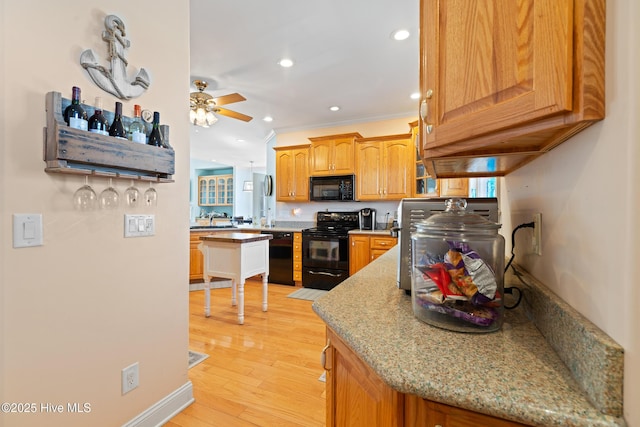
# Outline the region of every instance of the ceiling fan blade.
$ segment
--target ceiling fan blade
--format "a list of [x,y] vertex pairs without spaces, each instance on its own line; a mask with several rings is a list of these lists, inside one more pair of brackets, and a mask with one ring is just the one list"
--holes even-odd
[[241,95],[237,93],[233,93],[226,95],[222,96],[213,98],[215,103],[215,104],[219,106],[238,102],[245,101],[246,99]]
[[216,108],[215,112],[221,115],[222,115],[240,120],[247,122],[251,121],[252,117],[247,115],[230,110],[222,108]]

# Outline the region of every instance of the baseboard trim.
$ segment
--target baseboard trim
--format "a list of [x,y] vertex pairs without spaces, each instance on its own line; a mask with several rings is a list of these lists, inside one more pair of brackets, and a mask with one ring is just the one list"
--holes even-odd
[[172,418],[178,413],[194,402],[193,393],[193,386],[191,381],[188,382],[159,401],[137,416],[123,425],[122,427],[157,427],[162,425]]

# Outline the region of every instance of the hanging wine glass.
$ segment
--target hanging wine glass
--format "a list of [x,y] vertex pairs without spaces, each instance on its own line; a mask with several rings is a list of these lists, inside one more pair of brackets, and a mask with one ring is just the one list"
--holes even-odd
[[153,207],[157,206],[157,194],[156,190],[152,187],[152,183],[150,181],[149,186],[149,188],[145,191],[144,196],[144,200],[145,206],[149,207]]
[[99,202],[101,209],[114,209],[118,207],[119,201],[119,194],[112,184],[112,178],[109,178],[109,187],[102,191],[100,195]]
[[140,205],[140,193],[138,189],[134,186],[134,182],[135,181],[131,180],[131,185],[126,189],[124,193],[126,205],[129,207],[135,208]]
[[85,184],[81,187],[74,193],[73,200],[74,207],[78,210],[85,211],[90,210],[94,210],[97,206],[98,202],[98,198],[95,192],[89,184],[88,181],[88,176],[85,176]]

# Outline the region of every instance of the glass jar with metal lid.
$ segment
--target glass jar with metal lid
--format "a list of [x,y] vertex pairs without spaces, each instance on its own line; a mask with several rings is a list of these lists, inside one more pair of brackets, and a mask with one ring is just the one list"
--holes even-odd
[[449,199],[446,203],[446,210],[442,213],[433,215],[423,221],[416,223],[416,231],[412,233],[412,302],[414,314],[417,318],[431,325],[459,332],[491,332],[499,330],[502,326],[504,311],[503,297],[504,265],[505,261],[504,238],[497,232],[501,225],[466,210],[467,202],[463,199]]

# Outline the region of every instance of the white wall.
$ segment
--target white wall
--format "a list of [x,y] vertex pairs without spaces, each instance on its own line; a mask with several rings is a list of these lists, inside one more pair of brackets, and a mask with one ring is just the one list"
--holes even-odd
[[[188,250],[189,138],[186,102],[189,91],[189,3],[185,0],[162,4],[149,0],[136,1],[114,0],[103,4],[65,0],[52,2],[29,0],[19,2],[0,0],[2,23],[0,30],[1,61],[0,154],[0,299],[2,355],[0,361],[1,401],[66,404],[76,402],[92,404],[90,414],[0,414],[0,425],[16,427],[53,425],[76,426],[114,426],[123,424],[189,381],[187,374],[188,327]],[[156,233],[155,237],[123,239],[124,206],[113,212],[80,213],[72,209],[72,193],[84,182],[82,177],[45,173],[42,152],[46,92],[57,91],[69,99],[72,85],[79,85],[88,103],[101,94],[106,109],[113,110],[115,98],[95,86],[79,63],[80,52],[91,47],[106,66],[106,45],[101,39],[106,14],[116,14],[124,20],[131,46],[127,53],[129,74],[143,67],[149,71],[152,85],[142,97],[124,102],[124,112],[132,111],[133,102],[161,112],[162,121],[171,126],[171,143],[176,151],[175,182],[156,185],[159,197],[155,213]],[[44,246],[13,250],[11,239],[12,213],[42,213],[44,228]],[[121,396],[121,369],[134,362],[140,362],[140,388]],[[106,187],[107,181],[96,177],[89,182],[99,191]],[[130,182],[114,181],[121,194]]]
[[533,212],[542,212],[542,256],[526,255],[530,234],[521,231],[516,242],[516,263],[523,265],[535,276],[623,346],[625,351],[624,413],[629,426],[640,426],[640,296],[637,264],[640,257],[640,228],[637,221],[640,216],[640,148],[640,110],[638,106],[640,66],[638,43],[640,32],[637,23],[640,19],[640,8],[635,1],[608,1],[607,6],[606,79],[606,119],[594,125],[540,158],[505,178],[506,186],[501,205],[506,228],[510,231],[521,222],[528,222]]

